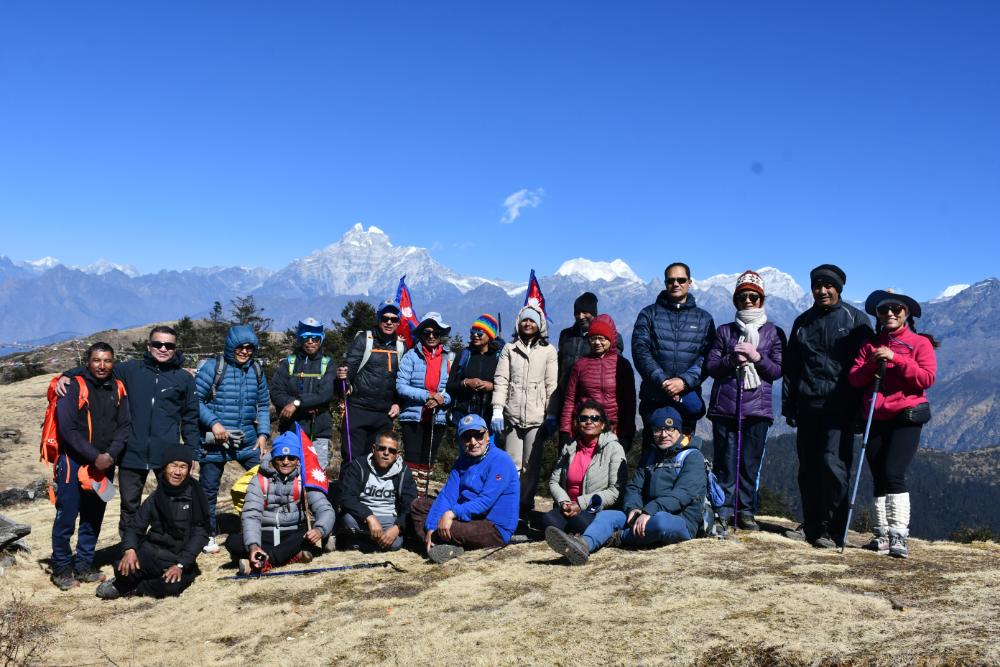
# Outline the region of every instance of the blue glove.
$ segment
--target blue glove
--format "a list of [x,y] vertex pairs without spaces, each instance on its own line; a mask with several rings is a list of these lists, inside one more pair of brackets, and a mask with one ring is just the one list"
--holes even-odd
[[542,439],[547,439],[551,435],[556,432],[557,426],[557,421],[555,416],[550,415],[545,417],[542,427],[541,432]]
[[491,429],[494,435],[500,435],[504,430],[504,426],[505,426],[501,410],[495,408],[491,420]]

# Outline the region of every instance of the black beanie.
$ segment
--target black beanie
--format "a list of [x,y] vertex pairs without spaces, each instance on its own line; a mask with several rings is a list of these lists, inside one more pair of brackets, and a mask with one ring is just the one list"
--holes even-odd
[[595,315],[599,314],[597,308],[598,298],[592,292],[583,292],[574,302],[574,313],[585,312]]
[[161,461],[162,466],[165,466],[169,463],[175,461],[185,462],[190,466],[193,462],[193,451],[188,447],[177,444],[167,447],[162,456]]
[[814,268],[810,273],[810,278],[812,285],[818,281],[828,282],[834,286],[840,294],[846,283],[846,273],[838,266],[831,264],[823,264]]

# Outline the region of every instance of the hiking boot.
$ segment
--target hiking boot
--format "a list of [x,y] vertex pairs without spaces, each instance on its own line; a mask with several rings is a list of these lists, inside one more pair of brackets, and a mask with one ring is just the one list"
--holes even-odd
[[313,559],[313,555],[310,551],[302,550],[293,556],[286,564],[306,564],[310,563]]
[[888,552],[890,556],[901,558],[908,558],[908,529],[889,528],[888,534],[889,546]]
[[440,544],[434,546],[428,551],[428,559],[437,564],[442,564],[447,562],[464,554],[464,549],[459,546],[447,544]]
[[202,551],[207,554],[214,554],[219,552],[221,547],[216,543],[215,536],[210,536],[207,544],[203,547]]
[[615,530],[605,545],[609,547],[617,547],[619,548],[623,546],[621,537],[623,532],[620,530]]
[[98,585],[95,593],[97,597],[106,600],[113,600],[121,597],[121,593],[114,584],[114,578],[104,580]]
[[813,547],[823,549],[833,549],[837,548],[837,544],[828,533],[825,533],[820,536],[811,542]]
[[337,541],[336,536],[330,534],[323,543],[323,551],[328,554],[337,550]]
[[[545,531],[545,538],[548,545],[554,551],[566,557],[571,565],[583,565],[589,560],[589,549],[585,540],[581,537],[570,535],[553,526],[548,526]],[[615,539],[614,533],[611,539]]]
[[81,583],[89,583],[102,582],[106,580],[106,576],[98,570],[96,570],[91,566],[87,566],[80,569],[74,570],[74,576],[77,581]]
[[74,575],[73,570],[68,568],[58,572],[54,572],[51,576],[51,580],[61,591],[68,591],[81,585]]
[[888,555],[890,550],[890,541],[888,531],[888,527],[874,527],[874,534],[871,540],[861,548],[868,550],[873,551],[880,555]]
[[783,536],[789,539],[799,541],[807,541],[804,526],[801,524],[794,529],[785,530],[783,533]]
[[747,515],[740,515],[737,520],[737,525],[740,530],[759,531],[760,527],[753,515],[745,514]]

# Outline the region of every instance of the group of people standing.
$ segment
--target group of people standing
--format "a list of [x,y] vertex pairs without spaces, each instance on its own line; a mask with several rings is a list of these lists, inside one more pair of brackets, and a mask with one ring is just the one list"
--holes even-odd
[[[866,397],[873,421],[867,454],[875,482],[875,534],[870,549],[906,557],[910,506],[904,478],[930,410],[923,392],[934,383],[936,340],[915,332],[921,305],[905,295],[877,291],[864,304],[877,323],[840,298],[847,275],[833,264],[820,265],[809,274],[814,304],[796,319],[789,337],[767,318],[765,280],[749,269],[738,277],[733,294],[734,318],[721,326],[695,302],[689,266],[677,261],[666,268],[660,296],[639,312],[632,331],[631,355],[640,379],[639,390],[614,319],[598,312],[596,295],[584,292],[574,303],[574,322],[551,344],[546,314],[532,301],[519,310],[512,340],[502,341],[496,317],[484,313],[470,324],[468,346],[454,354],[445,344],[452,329],[439,312],[429,312],[414,329],[411,349],[402,342],[400,306],[390,300],[379,305],[374,328],[357,333],[340,363],[322,354],[323,326],[312,317],[298,322],[296,349],[266,379],[256,355],[260,343],[249,325],[232,326],[222,354],[206,361],[193,377],[184,369],[174,330],[162,326],[152,329],[144,358],[115,365],[109,345],[92,345],[85,368],[67,372],[60,383],[59,430],[63,456],[56,471],[57,516],[53,531],[53,579],[62,589],[103,578],[93,567],[93,551],[104,509],[72,480],[81,467],[112,477],[119,466],[123,558],[97,592],[104,598],[130,593],[177,594],[193,579],[197,552],[217,552],[215,507],[224,465],[234,460],[248,471],[240,530],[224,543],[242,573],[308,559],[337,540],[341,548],[399,549],[408,531],[437,563],[471,548],[505,545],[526,523],[544,531],[547,544],[577,565],[606,544],[644,546],[678,541],[698,535],[706,491],[705,459],[691,439],[699,418],[712,421],[714,470],[726,498],[717,511],[719,523],[755,531],[759,484],[768,430],[774,421],[773,384],[782,377],[781,414],[796,428],[803,516],[801,530],[789,533],[823,549],[843,543],[855,435]],[[339,472],[328,496],[302,484],[303,446],[311,447],[322,467],[331,464],[332,406],[343,401]],[[427,496],[441,440],[451,428],[460,444],[459,456],[437,498]],[[560,450],[549,480],[552,510],[533,511],[545,442],[555,435]],[[643,425],[639,463],[630,477],[626,457],[635,436],[637,414]],[[143,484],[150,470],[158,474],[158,490],[140,506]],[[75,559],[68,545],[78,516],[80,528]],[[90,401],[81,401],[74,388],[82,382],[90,388]],[[714,381],[707,405],[701,387],[707,377]],[[199,480],[190,477],[193,461],[199,462]]]

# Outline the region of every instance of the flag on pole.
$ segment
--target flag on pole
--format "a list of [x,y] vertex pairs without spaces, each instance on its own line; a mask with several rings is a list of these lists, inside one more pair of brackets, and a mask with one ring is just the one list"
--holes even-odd
[[539,309],[546,320],[551,321],[547,314],[545,306],[545,299],[542,293],[540,286],[536,277],[534,269],[531,268],[530,275],[525,297],[524,306],[531,305]]
[[400,310],[400,316],[401,320],[398,333],[404,340],[408,349],[413,347],[414,339],[414,333],[420,322],[419,318],[413,308],[411,296],[408,288],[405,282],[405,273],[399,281],[395,300]]
[[329,489],[329,483],[325,471],[320,465],[316,451],[311,440],[296,421],[296,431],[301,443],[302,455],[300,462],[300,477],[304,488],[318,490],[327,495]]

